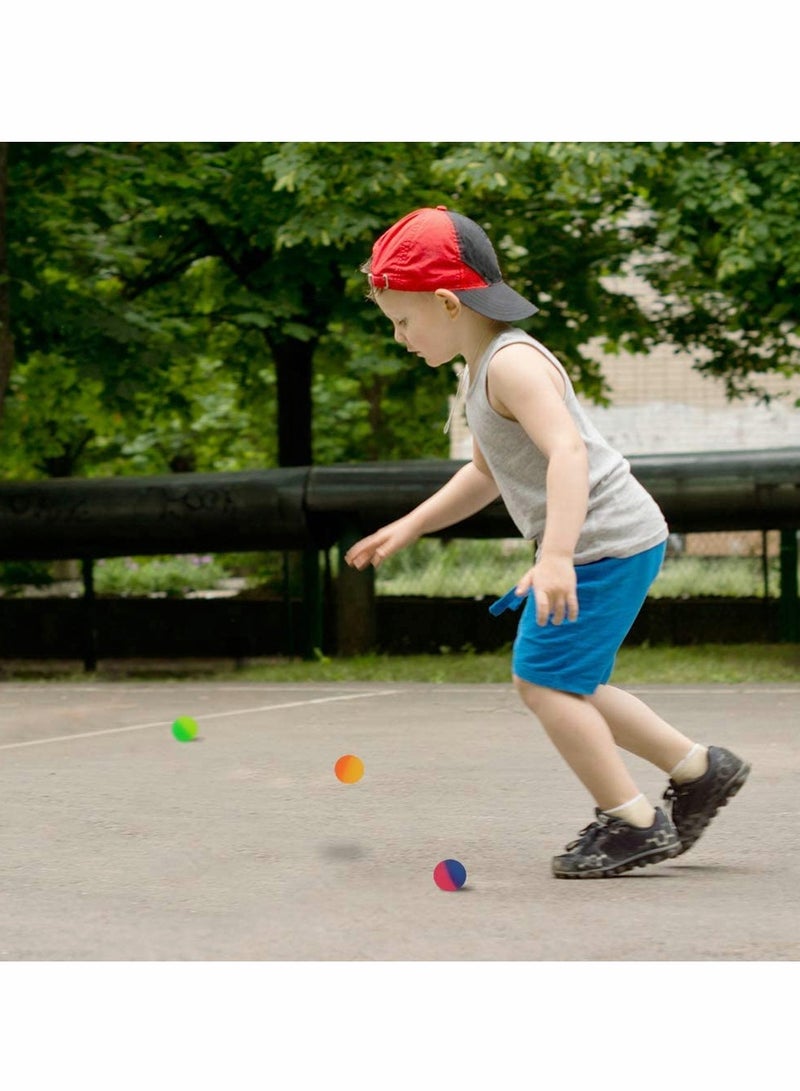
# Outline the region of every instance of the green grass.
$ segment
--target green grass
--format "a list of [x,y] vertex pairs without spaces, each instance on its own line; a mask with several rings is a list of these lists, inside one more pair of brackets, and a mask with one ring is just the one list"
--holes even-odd
[[[256,662],[236,667],[229,660],[199,665],[190,661],[159,665],[143,662],[141,666],[100,662],[97,678],[147,680],[200,679],[214,681],[246,681],[276,683],[451,683],[509,683],[510,671],[510,649],[501,652],[403,656],[370,655],[343,659],[320,657],[315,661],[283,659]],[[676,685],[787,683],[800,684],[800,644],[744,644],[682,647],[631,647],[620,650],[613,681],[621,687],[647,684]],[[7,680],[31,680],[86,681],[86,675],[74,669],[39,664],[24,668],[17,664],[12,672],[6,667],[2,676]]]
[[[718,557],[683,556],[666,558],[661,571],[649,592],[652,598],[670,598],[712,596],[746,597],[764,597],[764,578],[763,563],[760,556]],[[770,599],[778,596],[780,585],[779,558],[769,558],[767,580]]]
[[[620,650],[613,681],[619,685],[785,682],[800,682],[800,645],[749,645],[712,645],[692,647],[631,647]],[[502,652],[479,654],[450,653],[436,656],[365,656],[348,659],[325,659],[316,663],[289,661],[245,667],[230,674],[231,678],[259,681],[380,682],[508,683],[510,675],[510,649]]]
[[[469,539],[445,540],[423,539],[382,563],[376,577],[377,594],[398,596],[461,597],[504,594],[533,562],[532,545],[520,540],[479,540]],[[704,557],[700,556],[667,557],[650,593],[652,597],[712,596],[759,597],[764,596],[764,574],[761,556]],[[777,596],[780,582],[778,558],[769,558],[768,582],[770,598]]]
[[95,589],[98,594],[141,595],[156,593],[182,595],[190,591],[213,589],[227,574],[212,556],[182,555],[161,557],[124,557],[100,559],[95,566]]
[[623,648],[618,656],[614,682],[621,685],[651,684],[758,683],[790,682],[800,684],[800,644],[742,644],[738,645],[706,645],[694,647],[637,647]]
[[[451,541],[426,538],[385,561],[376,574],[376,591],[381,596],[478,597],[504,594],[533,562],[532,545],[521,540],[456,539]],[[98,594],[138,595],[159,594],[180,595],[214,588],[230,577],[244,577],[250,587],[267,586],[281,593],[285,578],[282,553],[257,554],[179,555],[107,558],[95,564],[95,586]],[[764,593],[764,574],[761,556],[702,557],[688,556],[668,557],[650,593],[653,598],[701,596],[762,597]],[[6,562],[0,565],[0,593],[20,594],[25,584],[43,586],[53,581],[51,566],[40,562]],[[775,556],[768,561],[768,596],[776,597],[780,586],[779,561]],[[334,577],[339,566],[335,550],[329,559]],[[295,593],[301,589],[298,574],[294,573]]]

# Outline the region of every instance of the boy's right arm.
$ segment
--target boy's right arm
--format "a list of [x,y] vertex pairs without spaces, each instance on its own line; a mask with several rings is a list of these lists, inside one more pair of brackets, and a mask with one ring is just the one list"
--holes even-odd
[[345,555],[345,563],[360,570],[371,564],[377,568],[383,560],[427,534],[457,523],[480,511],[499,496],[500,491],[476,445],[472,461],[461,467],[443,487],[406,515],[354,544]]

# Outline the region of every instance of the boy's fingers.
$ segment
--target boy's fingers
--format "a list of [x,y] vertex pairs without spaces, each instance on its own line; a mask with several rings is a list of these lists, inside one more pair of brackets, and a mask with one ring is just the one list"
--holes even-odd
[[537,623],[540,627],[546,625],[550,612],[550,599],[546,592],[535,590],[536,612]]
[[533,590],[533,580],[530,573],[526,573],[518,582],[515,587],[515,594],[520,597],[524,596]]
[[376,549],[376,543],[373,535],[356,542],[345,554],[345,562],[359,568],[367,565]]
[[345,562],[350,566],[360,570],[366,568],[370,563],[376,568],[390,555],[392,551],[375,543],[372,539],[366,539],[351,548],[345,555]]
[[549,619],[555,625],[561,625],[565,620],[574,621],[578,619],[578,604],[577,597],[572,595],[562,596],[549,595],[547,592],[536,590],[535,594],[537,609],[536,613],[537,619],[537,624],[541,626],[546,625]]
[[357,569],[365,567],[369,562],[369,554],[367,549],[354,547],[345,556],[345,560],[348,565]]

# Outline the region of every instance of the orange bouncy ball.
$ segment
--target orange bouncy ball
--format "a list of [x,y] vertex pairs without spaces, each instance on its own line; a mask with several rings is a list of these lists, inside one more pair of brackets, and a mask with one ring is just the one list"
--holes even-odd
[[337,777],[342,783],[354,783],[360,780],[364,772],[364,765],[359,757],[352,755],[342,755],[335,764],[334,770]]

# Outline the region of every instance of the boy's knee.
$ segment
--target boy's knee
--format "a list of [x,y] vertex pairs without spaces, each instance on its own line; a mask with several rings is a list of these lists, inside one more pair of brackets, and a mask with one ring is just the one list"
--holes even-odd
[[521,699],[528,709],[541,718],[557,711],[564,712],[565,702],[572,702],[584,700],[580,695],[565,691],[544,686],[529,682],[512,673],[512,681]]
[[523,679],[516,674],[512,674],[512,680],[515,688],[522,701],[529,708],[535,712],[544,697],[549,691],[545,688],[529,682]]
[[523,693],[525,687],[530,686],[527,682],[514,673],[512,673],[512,681],[515,688],[520,695]]

